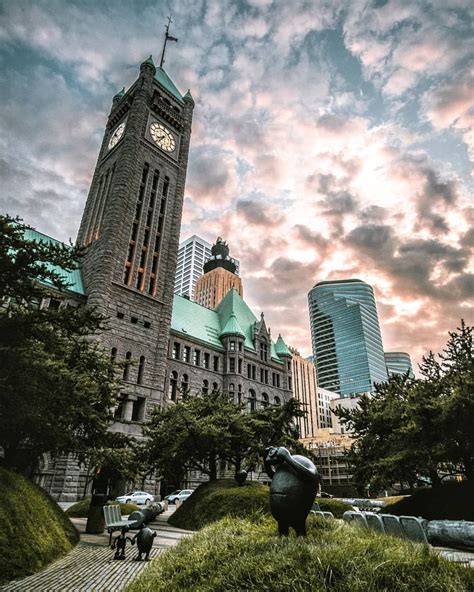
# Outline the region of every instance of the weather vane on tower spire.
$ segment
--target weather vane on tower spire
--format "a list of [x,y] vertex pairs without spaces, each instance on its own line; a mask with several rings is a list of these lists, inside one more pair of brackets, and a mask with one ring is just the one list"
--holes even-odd
[[171,16],[168,16],[168,22],[166,26],[165,27],[165,37],[160,63],[160,67],[163,67],[166,47],[167,41],[171,41],[178,42],[178,38],[169,35],[169,29],[170,25],[172,22]]

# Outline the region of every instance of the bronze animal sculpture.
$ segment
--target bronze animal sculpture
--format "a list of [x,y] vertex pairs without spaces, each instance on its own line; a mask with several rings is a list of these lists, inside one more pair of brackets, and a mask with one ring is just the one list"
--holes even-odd
[[138,555],[136,558],[137,562],[142,560],[142,554],[145,554],[145,561],[149,561],[149,555],[153,544],[153,540],[156,536],[156,532],[142,524],[139,528],[139,532],[134,536],[132,545],[136,540],[138,551]]
[[124,525],[121,529],[121,533],[115,538],[112,545],[112,549],[116,549],[113,559],[118,560],[125,560],[125,550],[127,541],[130,541],[133,546],[135,541],[130,537],[126,536],[126,534],[129,530],[130,527],[128,525]]
[[270,504],[271,512],[278,524],[278,530],[280,536],[289,534],[289,527],[293,528],[298,536],[306,536],[306,519],[310,511],[319,487],[319,476],[313,461],[301,455],[292,455],[285,447],[270,447],[265,450],[264,461],[265,471],[272,480],[270,488]]

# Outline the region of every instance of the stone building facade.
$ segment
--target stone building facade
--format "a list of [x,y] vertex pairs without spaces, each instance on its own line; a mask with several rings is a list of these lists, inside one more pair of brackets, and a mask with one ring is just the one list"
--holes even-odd
[[209,392],[216,389],[231,394],[236,402],[244,403],[249,411],[257,408],[285,403],[292,395],[293,383],[291,359],[292,355],[281,336],[274,343],[262,313],[259,321],[235,289],[231,289],[214,311],[175,294],[169,348],[169,373],[167,383],[168,401],[176,401],[182,392]]
[[[98,337],[105,350],[116,360],[125,363],[120,392],[120,403],[115,411],[115,422],[110,429],[141,437],[141,424],[156,406],[164,404],[164,390],[167,377],[167,355],[172,312],[174,281],[184,195],[194,102],[190,93],[182,95],[163,68],[155,66],[151,57],[140,65],[139,77],[126,93],[124,89],[114,97],[76,242],[85,251],[81,263],[81,272],[87,303],[109,318],[109,329]],[[45,456],[36,479],[55,497],[65,501],[74,500],[83,495],[87,471],[72,458],[52,459]]]

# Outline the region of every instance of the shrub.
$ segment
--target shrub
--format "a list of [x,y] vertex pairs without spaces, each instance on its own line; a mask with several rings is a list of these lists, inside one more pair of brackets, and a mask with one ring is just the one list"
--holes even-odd
[[353,510],[352,505],[342,501],[336,499],[324,498],[317,498],[316,501],[319,505],[322,511],[328,511],[333,513],[336,518],[342,518],[343,513],[349,510]]
[[445,484],[436,489],[426,488],[417,491],[412,495],[404,498],[392,504],[387,504],[384,509],[384,512],[398,515],[407,515],[420,516],[429,520],[438,519],[465,520],[474,521],[474,506],[472,502],[474,498],[474,482],[468,481],[460,483],[455,482]]
[[425,546],[363,530],[341,521],[329,521],[311,516],[308,520],[308,536],[298,538],[292,535],[285,537],[276,536],[275,522],[269,516],[262,516],[258,519],[226,518],[203,529],[180,543],[156,560],[127,588],[126,592],[156,592],[172,590],[198,590],[202,592],[249,590],[280,592],[326,591],[341,592],[379,592],[384,591],[411,592],[440,591],[447,592],[466,592],[474,588],[474,571],[457,565],[437,555]]
[[[70,517],[80,518],[87,517],[90,505],[90,499],[83,499],[71,506],[66,510],[66,514]],[[137,505],[132,503],[128,504],[120,504],[115,501],[109,501],[108,504],[111,505],[120,505],[121,515],[126,516],[139,509]]]
[[199,529],[226,516],[244,517],[258,513],[269,513],[269,488],[256,482],[246,482],[242,487],[238,486],[234,480],[211,481],[201,484],[195,491],[172,515],[168,521],[172,526],[193,530]]
[[61,509],[41,488],[20,475],[0,468],[0,556],[1,560],[0,583],[28,575],[37,571],[72,549],[79,539],[77,531]]

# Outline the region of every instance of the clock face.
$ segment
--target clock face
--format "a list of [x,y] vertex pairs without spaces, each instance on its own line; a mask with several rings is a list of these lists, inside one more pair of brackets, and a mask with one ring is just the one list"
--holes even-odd
[[161,123],[153,122],[150,126],[150,133],[152,138],[157,145],[163,150],[170,153],[174,151],[176,147],[176,142],[172,132]]
[[113,148],[119,141],[123,135],[125,128],[125,123],[123,122],[116,128],[111,137],[108,146],[109,150]]

